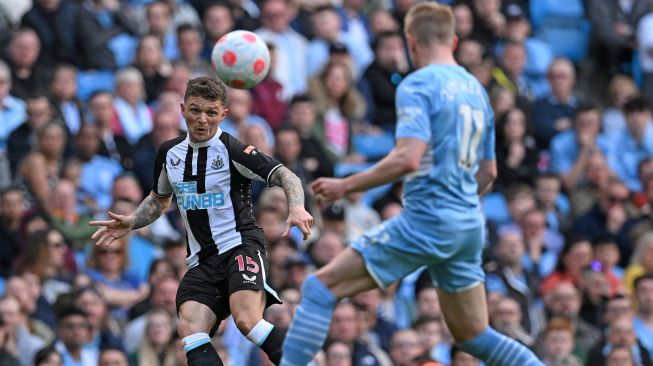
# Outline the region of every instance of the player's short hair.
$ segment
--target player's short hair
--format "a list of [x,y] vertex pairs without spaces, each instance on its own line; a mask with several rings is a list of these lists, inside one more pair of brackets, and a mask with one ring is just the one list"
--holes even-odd
[[406,15],[405,20],[404,32],[412,34],[415,38],[418,44],[429,46],[435,42],[437,43],[451,45],[453,41],[455,33],[454,24],[454,17],[450,7],[430,2],[423,2],[412,7]]
[[200,97],[207,100],[220,102],[222,106],[226,106],[227,91],[224,83],[217,79],[206,76],[196,78],[192,79],[188,82],[184,97],[184,101],[188,100],[189,97],[193,96]]

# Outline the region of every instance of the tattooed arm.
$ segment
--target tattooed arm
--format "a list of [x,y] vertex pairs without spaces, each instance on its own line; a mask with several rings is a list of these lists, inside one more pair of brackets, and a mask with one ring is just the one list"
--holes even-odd
[[160,217],[161,214],[169,207],[172,197],[158,197],[151,192],[141,203],[137,209],[130,216],[120,215],[111,212],[107,212],[111,220],[99,221],[92,221],[88,224],[101,227],[92,235],[91,239],[96,240],[96,244],[108,246],[114,241],[126,235],[132,230],[139,229],[150,224]]
[[294,173],[284,166],[281,166],[274,172],[270,178],[270,183],[282,187],[287,198],[289,209],[298,206],[304,207],[304,191],[300,180]]
[[289,212],[288,218],[286,222],[286,229],[283,236],[288,235],[292,226],[298,227],[304,235],[304,241],[310,236],[310,229],[313,223],[313,217],[304,209],[304,191],[300,179],[294,173],[284,166],[280,166],[271,176],[269,182],[275,185],[282,187],[288,200]]

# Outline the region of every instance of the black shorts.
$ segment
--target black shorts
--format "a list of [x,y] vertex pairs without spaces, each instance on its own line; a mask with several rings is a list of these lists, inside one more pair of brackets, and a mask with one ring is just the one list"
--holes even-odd
[[215,314],[218,320],[217,325],[231,314],[229,303],[230,295],[240,290],[264,290],[266,294],[266,307],[281,303],[276,292],[265,283],[266,275],[265,270],[267,262],[267,256],[264,246],[255,239],[250,239],[243,237],[243,244],[222,253],[207,258],[194,267],[188,270],[184,276],[178,288],[176,299],[177,312],[185,301],[196,301],[209,307]]

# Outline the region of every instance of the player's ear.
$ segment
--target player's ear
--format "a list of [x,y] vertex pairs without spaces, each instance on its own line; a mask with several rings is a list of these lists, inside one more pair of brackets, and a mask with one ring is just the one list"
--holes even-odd
[[184,103],[180,103],[180,107],[181,113],[184,113],[185,111],[185,105]]
[[459,45],[459,39],[457,35],[454,35],[452,41],[452,50],[455,52]]
[[416,49],[416,40],[413,34],[409,32],[407,32],[405,33],[406,37],[406,40],[408,48],[409,51],[413,54],[415,53]]
[[225,108],[222,113],[221,118],[221,120],[223,120],[227,117],[229,110],[228,108]]

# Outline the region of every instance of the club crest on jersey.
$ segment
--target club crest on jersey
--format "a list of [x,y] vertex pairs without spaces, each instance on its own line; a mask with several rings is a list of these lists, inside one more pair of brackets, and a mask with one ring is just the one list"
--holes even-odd
[[247,154],[255,155],[257,154],[256,147],[252,145],[248,145],[244,150],[244,153]]
[[213,160],[211,164],[212,169],[218,169],[222,168],[224,164],[223,160],[221,156],[219,156]]

